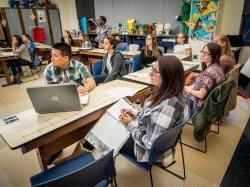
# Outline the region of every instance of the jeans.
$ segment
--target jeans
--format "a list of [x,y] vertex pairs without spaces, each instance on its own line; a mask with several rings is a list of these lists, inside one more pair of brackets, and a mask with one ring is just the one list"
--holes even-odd
[[12,72],[13,76],[17,76],[17,68],[20,68],[22,66],[31,66],[32,64],[32,63],[26,60],[22,59],[13,59],[15,60],[11,60],[8,64],[8,67],[10,67]]
[[193,99],[192,101],[189,97],[188,101],[189,113],[189,119],[192,119],[197,113],[198,112],[195,106],[194,105]]
[[107,76],[106,74],[102,75],[98,75],[94,76],[94,77],[96,84],[103,83],[105,80]]
[[120,153],[124,153],[131,156],[135,157],[134,150],[134,145],[135,143],[132,137],[131,135],[123,146],[120,151]]

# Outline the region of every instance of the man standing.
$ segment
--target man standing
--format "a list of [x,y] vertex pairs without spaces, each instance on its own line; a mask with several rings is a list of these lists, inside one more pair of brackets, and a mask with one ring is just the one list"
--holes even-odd
[[98,46],[99,48],[103,48],[103,42],[106,36],[107,37],[110,33],[111,29],[106,23],[107,19],[106,21],[106,17],[102,16],[100,16],[97,20],[97,26],[98,24],[96,31],[97,37],[95,39],[97,43],[98,41]]

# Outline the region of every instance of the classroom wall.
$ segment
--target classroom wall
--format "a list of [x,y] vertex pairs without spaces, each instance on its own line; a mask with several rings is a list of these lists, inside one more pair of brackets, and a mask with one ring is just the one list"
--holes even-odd
[[62,26],[62,30],[69,30],[71,31],[73,29],[79,30],[79,26],[77,16],[76,9],[75,0],[53,0],[53,3],[56,4],[59,9],[60,13],[61,20]]
[[175,16],[179,15],[181,10],[182,1],[180,0],[176,1],[176,0],[132,0],[95,0],[95,13],[96,17],[103,15],[107,17],[108,23],[112,26],[117,26],[120,21],[126,29],[127,27],[127,20],[131,18],[135,18],[138,22],[146,24],[151,24],[156,22],[165,23],[169,22],[175,29],[178,22],[175,20]]
[[[232,0],[221,0],[220,3],[220,7],[219,9],[220,13],[218,17],[218,23],[216,29],[216,34],[223,34],[238,35],[240,31],[241,21],[241,17],[244,4],[244,0],[236,0],[238,1]],[[241,49],[240,57],[238,62],[241,64],[244,64],[250,56],[250,47],[246,46]]]

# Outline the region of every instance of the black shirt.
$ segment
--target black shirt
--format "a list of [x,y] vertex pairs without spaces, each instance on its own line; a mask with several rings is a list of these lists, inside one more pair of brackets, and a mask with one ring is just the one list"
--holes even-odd
[[[150,50],[148,50],[148,56],[146,56],[145,52],[146,48],[143,48],[141,51],[141,64],[142,68],[147,67],[149,67],[149,65],[157,60],[157,56],[152,56],[152,51]],[[159,51],[160,57],[162,54],[162,53],[160,49],[158,49]]]

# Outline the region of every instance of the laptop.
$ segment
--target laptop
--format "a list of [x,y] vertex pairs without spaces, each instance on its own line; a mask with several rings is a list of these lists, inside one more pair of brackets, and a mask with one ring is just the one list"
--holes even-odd
[[[27,90],[29,96],[34,108],[36,112],[41,114],[44,113],[64,112],[71,111],[77,111],[82,109],[82,107],[76,85],[71,83],[72,84],[57,84],[41,86],[33,87],[28,87]],[[87,104],[89,96],[90,95],[84,95],[85,99],[81,99],[85,101],[87,103],[81,103],[83,104]]]

